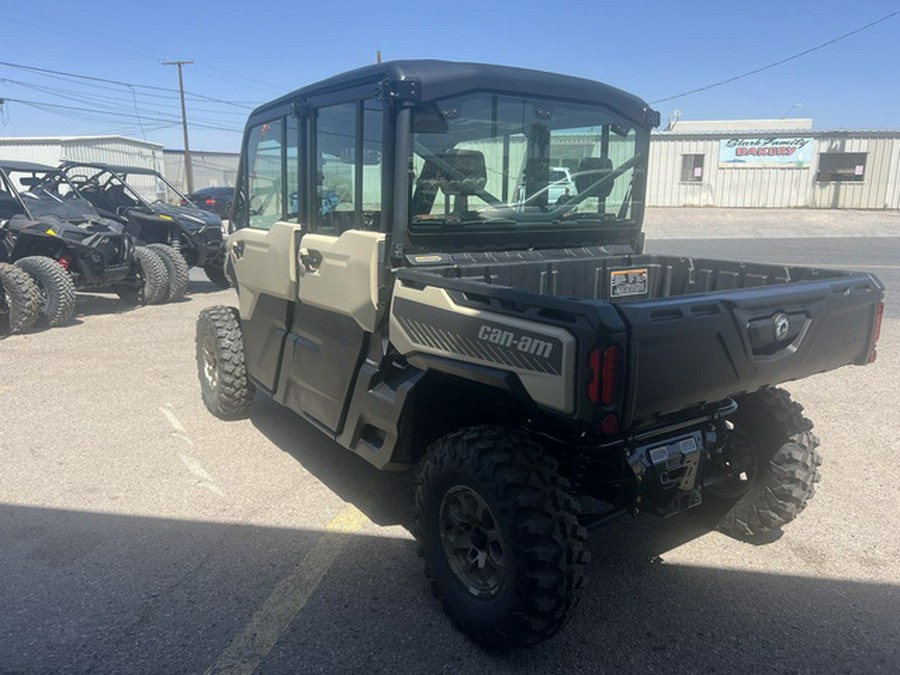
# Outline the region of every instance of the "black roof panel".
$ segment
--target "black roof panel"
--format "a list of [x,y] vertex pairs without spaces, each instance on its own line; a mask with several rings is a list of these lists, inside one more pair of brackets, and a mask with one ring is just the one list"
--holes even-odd
[[7,160],[0,160],[0,169],[8,171],[14,171],[33,172],[37,173],[54,171],[56,167],[53,167],[32,162]]
[[382,80],[396,81],[413,80],[419,84],[420,99],[424,101],[477,90],[505,91],[511,93],[538,93],[545,96],[604,104],[642,125],[647,118],[644,111],[651,109],[643,99],[606,84],[582,78],[508,66],[433,60],[409,60],[388,62],[367,66],[338,75],[304,87],[259,107],[251,114],[251,118],[271,108],[277,107],[301,97],[309,97],[372,82],[373,88]]
[[86,162],[71,161],[63,163],[65,167],[76,166],[81,166],[99,169],[108,171],[112,173],[121,174],[134,174],[159,175],[158,171],[149,168],[120,165],[114,165],[96,162]]

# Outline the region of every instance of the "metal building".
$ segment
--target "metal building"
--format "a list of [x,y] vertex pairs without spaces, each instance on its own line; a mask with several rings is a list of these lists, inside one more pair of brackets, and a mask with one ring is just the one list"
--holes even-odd
[[71,137],[38,137],[0,138],[0,159],[28,161],[54,166],[64,161],[101,162],[105,163],[143,167],[163,171],[163,146],[155,143],[118,136],[75,136]]
[[[193,182],[195,190],[206,187],[215,186],[233,187],[235,183],[239,161],[239,153],[195,151],[191,150],[191,158]],[[185,173],[184,152],[180,150],[164,150],[165,169],[164,174],[180,191],[187,193],[187,189]]]
[[818,131],[812,129],[812,120],[736,120],[713,122],[674,121],[666,131],[653,133],[650,153],[647,200],[648,206],[701,206],[767,208],[801,207],[805,208],[900,209],[900,131]]

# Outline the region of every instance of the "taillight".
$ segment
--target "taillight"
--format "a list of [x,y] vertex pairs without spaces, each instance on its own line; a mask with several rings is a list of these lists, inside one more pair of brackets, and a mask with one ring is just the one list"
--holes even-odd
[[616,346],[611,346],[604,351],[603,358],[602,384],[601,391],[601,400],[604,405],[609,405],[613,403],[616,391],[619,356],[619,348]]
[[872,363],[876,360],[877,356],[876,346],[880,336],[882,326],[884,310],[884,302],[880,301],[878,306],[876,312],[873,334],[872,348],[868,359],[868,363]]
[[592,403],[597,403],[599,399],[601,376],[601,355],[600,348],[596,348],[590,352],[590,366],[592,378],[588,386],[588,394],[589,398]]
[[620,351],[618,347],[614,345],[602,350],[598,347],[591,351],[589,361],[592,377],[588,387],[588,395],[591,402],[595,404],[599,402],[605,405],[611,405],[615,399]]
[[213,206],[216,204],[216,200],[213,198],[207,198],[204,203],[208,206]]

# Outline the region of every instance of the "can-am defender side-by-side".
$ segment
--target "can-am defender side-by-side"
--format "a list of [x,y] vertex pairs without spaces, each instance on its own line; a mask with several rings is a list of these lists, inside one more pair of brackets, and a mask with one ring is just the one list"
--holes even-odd
[[223,242],[221,218],[217,215],[200,209],[157,171],[146,168],[70,162],[65,162],[60,166],[82,195],[96,207],[102,215],[122,220],[128,233],[138,241],[153,247],[161,253],[167,253],[172,288],[171,295],[183,295],[188,287],[188,267],[202,267],[210,281],[221,287],[227,287],[228,283],[223,270]]
[[75,290],[115,290],[122,299],[131,304],[155,303],[165,298],[169,280],[162,259],[151,250],[135,245],[118,222],[102,218],[88,201],[81,198],[65,177],[56,168],[28,162],[0,161],[0,260],[15,264],[33,277],[40,291],[42,319],[51,327],[68,323],[75,314]]
[[[643,253],[642,226],[650,133],[660,118],[642,99],[597,82],[543,72],[478,64],[412,61],[372,65],[302,89],[254,110],[246,126],[226,267],[238,293],[238,308],[212,307],[199,314],[196,353],[203,402],[223,419],[249,414],[255,389],[263,392],[378,468],[417,468],[415,531],[434,590],[453,621],[475,640],[492,645],[529,645],[549,637],[563,625],[575,604],[588,557],[587,529],[634,512],[671,516],[694,508],[721,509],[720,529],[735,536],[754,536],[779,528],[800,514],[813,494],[820,461],[812,424],[778,384],[874,358],[883,309],[883,285],[873,274]],[[558,168],[565,167],[575,188],[551,191]]]

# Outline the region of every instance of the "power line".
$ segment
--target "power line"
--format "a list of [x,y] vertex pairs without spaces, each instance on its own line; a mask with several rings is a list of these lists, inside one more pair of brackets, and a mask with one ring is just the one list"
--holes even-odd
[[[124,87],[131,87],[179,94],[178,90],[174,89],[149,85],[145,85],[85,75],[26,65],[0,61],[0,66],[20,69],[33,72],[42,73],[95,82],[100,82],[118,85]],[[186,95],[196,98],[250,110],[253,106],[186,91]]]
[[[7,97],[2,97],[5,102],[19,103],[28,106],[52,112],[59,110],[75,113],[86,113],[92,116],[81,115],[81,118],[97,122],[102,120],[102,115],[113,117],[133,119],[132,113],[127,113],[80,107]],[[193,126],[207,129],[237,133],[242,133],[242,129],[224,127],[196,122],[192,122]],[[182,122],[176,118],[152,117],[145,116],[144,119],[154,122],[164,122],[170,125],[176,125]]]
[[795,60],[843,40],[884,22],[900,14],[900,9],[849,32],[798,53],[769,64],[730,78],[705,86],[697,88],[678,94],[653,101],[650,104],[656,104],[680,98],[712,89],[737,81]]

